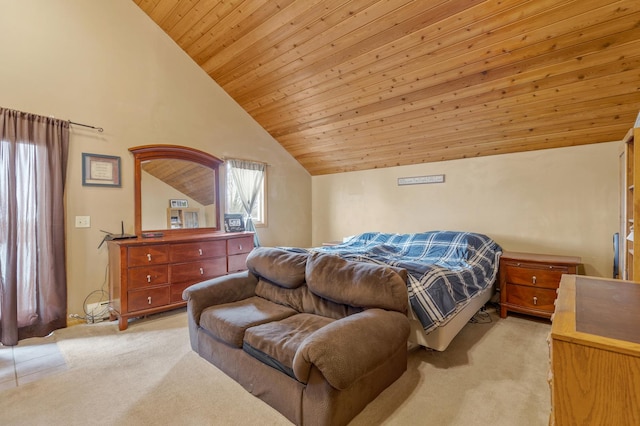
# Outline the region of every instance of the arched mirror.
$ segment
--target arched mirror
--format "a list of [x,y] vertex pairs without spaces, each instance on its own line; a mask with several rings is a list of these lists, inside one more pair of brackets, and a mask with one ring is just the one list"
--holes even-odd
[[191,148],[173,145],[147,145],[128,149],[134,154],[135,180],[135,234],[140,236],[144,233],[160,232],[165,235],[170,234],[208,232],[220,230],[219,178],[219,167],[223,161],[204,152]]

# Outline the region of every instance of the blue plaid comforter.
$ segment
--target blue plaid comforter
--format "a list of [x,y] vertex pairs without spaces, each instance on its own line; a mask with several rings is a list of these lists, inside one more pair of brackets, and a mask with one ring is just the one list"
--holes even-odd
[[502,251],[501,247],[494,241],[485,235],[475,233],[447,231],[433,231],[423,233],[395,234],[372,232],[360,234],[341,244],[333,246],[294,250],[317,251],[335,254],[348,260],[384,264],[406,269],[408,273],[408,289],[410,304],[426,333],[445,323],[471,299],[482,290],[492,285],[496,278],[499,257]]

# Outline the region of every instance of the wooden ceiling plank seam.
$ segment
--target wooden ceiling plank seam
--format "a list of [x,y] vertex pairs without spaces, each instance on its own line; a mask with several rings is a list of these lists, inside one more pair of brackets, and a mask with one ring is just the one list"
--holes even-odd
[[[333,108],[329,105],[325,106],[325,110],[318,112],[315,117],[310,117],[303,114],[289,121],[289,125],[312,127],[320,122],[318,116],[322,116],[324,121],[330,121],[327,116],[332,117],[337,120],[351,117],[360,116],[379,110],[385,109],[390,105],[401,105],[417,101],[424,96],[429,96],[429,87],[414,91],[407,95],[403,94],[384,99],[372,98],[371,103],[361,106],[355,106],[347,112],[339,107]],[[586,43],[552,51],[534,58],[530,58],[523,62],[516,62],[524,69],[536,65],[542,65],[550,62],[564,60],[573,57],[578,57],[586,55],[594,47]],[[620,45],[638,39],[640,32],[640,28],[634,28],[633,30],[608,36],[598,40],[599,45],[608,47]],[[265,119],[254,115],[257,121],[263,123],[266,129],[276,137],[280,134],[278,130],[264,124]],[[496,76],[498,68],[487,72],[487,76]],[[276,122],[272,117],[268,123]],[[515,64],[507,64],[507,67],[513,67]],[[577,49],[582,46],[582,50]]]
[[[214,75],[214,77],[221,85],[225,86],[226,84],[246,77],[247,74],[251,73],[249,78],[254,79],[255,77],[260,75],[258,70],[255,70],[259,67],[248,64],[246,68],[229,75],[219,74]],[[436,19],[439,14],[440,14],[439,9],[445,6],[451,7],[449,2],[444,2],[437,4],[432,4],[430,8],[422,13],[426,15],[429,14],[431,19]],[[329,39],[330,35],[329,31],[322,30],[318,35],[319,38],[311,41],[316,44],[320,41],[324,40],[328,44],[332,43],[334,39]],[[269,72],[269,68],[267,68],[267,61],[260,57],[256,63],[259,63],[262,68],[262,72]],[[280,58],[272,58],[274,68],[279,68],[283,62],[286,63],[287,61]],[[302,47],[307,40],[297,40],[290,42],[290,44]],[[312,50],[314,46],[313,46],[306,48]],[[228,87],[228,90],[232,90],[232,87]],[[326,24],[331,24],[328,20]],[[335,17],[328,17],[332,19]]]
[[[328,145],[322,144],[317,152],[309,152],[303,148],[299,150],[289,147],[290,153],[296,157],[305,155],[311,157],[326,157],[324,151],[329,150],[334,154],[343,151],[363,151],[369,148],[373,139],[377,150],[383,149],[392,151],[401,147],[414,140],[423,140],[427,134],[430,139],[438,138],[450,141],[451,144],[462,141],[460,133],[481,134],[485,137],[500,134],[507,134],[511,137],[516,134],[528,134],[535,131],[542,132],[562,126],[567,126],[565,130],[572,126],[582,126],[588,123],[590,128],[597,127],[602,123],[609,123],[620,119],[625,109],[616,104],[615,106],[605,107],[596,115],[592,114],[588,116],[582,111],[564,114],[548,114],[538,119],[526,119],[518,120],[516,116],[504,114],[500,117],[474,123],[470,122],[457,123],[441,131],[434,131],[427,125],[418,125],[404,131],[400,130],[376,135],[360,135],[356,138],[340,140],[330,140]],[[640,107],[640,102],[635,104]]]
[[291,5],[283,9],[269,20],[264,22],[253,30],[237,41],[229,48],[210,58],[202,63],[202,69],[215,79],[215,72],[218,68],[232,60],[235,56],[252,47],[262,39],[264,35],[276,32],[283,26],[290,25],[290,22],[298,17],[306,11],[311,9],[316,5],[323,2],[321,0],[294,1]]
[[[399,61],[403,61],[403,66],[406,66],[406,58],[412,58],[424,55],[431,56],[434,50],[433,46],[437,45],[440,49],[444,46],[460,42],[468,43],[476,37],[486,37],[486,30],[478,25],[498,19],[502,23],[511,21],[515,12],[505,11],[485,19],[478,19],[474,11],[480,6],[475,6],[444,20],[425,27],[404,37],[378,47],[350,61],[347,67],[345,63],[327,70],[321,70],[314,76],[302,80],[289,83],[284,87],[279,87],[277,92],[288,96],[300,90],[312,88],[321,92],[328,90],[321,87],[315,88],[327,82],[334,82],[328,89],[335,89],[337,84],[347,84],[358,78],[358,72],[366,75],[378,73],[382,74],[394,71]],[[252,91],[252,98],[246,100],[239,96],[236,98],[251,112],[251,101],[258,103],[264,108],[264,99]],[[278,99],[271,93],[266,93],[264,97]]]
[[211,32],[217,28],[218,23],[226,17],[242,4],[246,0],[229,0],[225,1],[217,1],[213,8],[208,9],[197,22],[198,23],[176,41],[191,58],[198,63],[198,54],[207,48],[211,39]]
[[134,4],[135,3],[147,14],[154,9],[159,1],[160,0],[134,0]]
[[178,5],[182,0],[159,0],[153,9],[149,11],[148,15],[162,28],[161,23]]
[[[340,98],[351,96],[354,92],[341,87],[337,89],[334,88],[332,91],[325,93],[320,97],[314,98],[305,93],[301,93],[300,97],[304,96],[304,100],[298,101],[291,96],[283,102],[290,102],[286,106],[276,105],[280,108],[261,108],[259,112],[253,111],[245,106],[246,110],[254,116],[259,121],[266,121],[275,124],[275,120],[263,116],[273,109],[277,109],[280,114],[289,113],[297,116],[304,114],[304,110],[300,109],[297,105],[308,105],[315,101],[323,103],[325,114],[328,112],[326,98],[330,98],[332,104],[337,104]],[[432,81],[439,71],[441,78],[453,78],[451,77],[446,77],[446,73],[452,71],[444,71],[445,75],[443,76],[443,71],[439,70],[440,60],[435,60],[431,66],[427,68],[423,67],[418,71],[414,71],[400,75],[395,74],[394,80],[397,82],[397,87],[401,87],[400,81],[406,81],[405,86],[406,91],[416,90],[411,87],[419,87],[418,81]],[[479,58],[479,60],[472,64],[468,64],[465,69],[477,70],[483,70],[491,68],[489,59]],[[368,81],[376,79],[376,76],[372,76],[358,80],[359,86],[364,85]],[[454,67],[450,66],[456,75],[460,65],[456,63]],[[510,56],[503,56],[503,61],[507,62],[511,60]],[[451,64],[451,58],[442,58],[442,61],[447,61]],[[343,79],[346,83],[349,83],[350,76]],[[392,70],[385,70],[385,74],[391,74]],[[340,93],[340,97],[335,94],[336,90]],[[427,75],[431,70],[433,70],[433,74]],[[425,62],[426,59],[420,59]]]
[[[378,168],[454,160],[477,157],[553,148],[560,148],[606,142],[610,139],[611,132],[595,133],[591,131],[592,141],[577,137],[567,138],[556,135],[542,137],[543,142],[539,143],[533,139],[529,138],[519,144],[498,142],[494,148],[488,147],[471,154],[469,147],[453,150],[431,150],[421,155],[414,153],[409,155],[393,156],[393,164],[389,163],[387,157],[382,161],[376,159],[368,161],[355,162],[351,160],[344,163],[339,159],[334,162],[324,161],[319,164],[309,164],[305,162],[300,162],[313,176],[354,171],[358,171]],[[618,133],[629,126],[619,127],[612,130]],[[551,137],[555,146],[548,147]]]
[[[281,81],[290,82],[304,80],[309,77],[320,71],[327,70],[339,63],[341,64],[344,62],[341,55],[353,56],[354,45],[346,44],[345,48],[339,51],[334,52],[330,55],[326,55],[324,62],[314,61],[307,64],[303,69],[295,69],[288,73],[280,70],[275,77],[279,76]],[[234,90],[235,85],[243,84],[241,80],[237,80],[228,85],[224,85],[225,89],[241,104],[244,104],[241,92]],[[260,87],[252,87],[251,95],[255,97],[261,95]],[[267,82],[265,78],[260,80],[262,86],[266,86]],[[456,49],[457,55],[461,55],[465,50]],[[370,50],[372,46],[365,46],[362,51]],[[365,39],[358,42],[360,44],[369,42]],[[332,46],[337,45],[337,41],[333,40]],[[285,81],[283,75],[288,75]],[[290,74],[296,75],[293,79]],[[275,82],[273,87],[276,87]]]
[[[359,135],[353,138],[341,140],[341,144],[337,144],[331,149],[334,153],[340,150],[337,146],[342,146],[347,151],[355,151],[366,150],[371,144],[372,139],[376,141],[376,149],[388,149],[392,151],[401,146],[405,146],[409,141],[417,139],[422,140],[425,134],[434,137],[451,135],[449,140],[454,141],[459,140],[458,132],[469,132],[473,133],[480,132],[484,135],[491,135],[498,131],[511,137],[528,134],[535,131],[544,132],[548,129],[558,128],[564,126],[565,131],[571,131],[573,126],[581,126],[598,127],[604,123],[608,123],[620,119],[620,113],[625,110],[617,105],[603,109],[595,116],[588,116],[582,111],[575,113],[547,114],[537,119],[528,118],[519,121],[516,116],[504,114],[496,119],[489,119],[475,123],[469,122],[457,123],[440,132],[434,131],[428,126],[418,125],[408,129],[400,129],[377,135]],[[317,151],[319,158],[326,155],[321,151]],[[291,154],[301,155],[292,149]],[[538,124],[543,121],[543,125]]]
[[[558,142],[570,141],[575,145],[579,145],[591,143],[598,143],[615,141],[622,127],[622,125],[603,127],[596,131],[590,128],[575,130],[571,132],[561,131],[526,135],[510,138],[507,145],[504,141],[506,135],[498,134],[496,138],[494,135],[484,135],[480,138],[472,135],[466,136],[454,145],[449,141],[430,144],[424,151],[413,149],[408,146],[396,147],[386,152],[380,149],[370,149],[360,154],[355,155],[348,152],[334,152],[332,158],[328,162],[333,165],[346,164],[359,164],[356,160],[366,158],[374,158],[372,161],[377,162],[375,157],[386,158],[393,157],[402,161],[403,156],[426,156],[435,151],[439,150],[451,153],[458,151],[463,153],[468,152],[470,147],[475,150],[481,147],[487,148],[493,146],[508,146],[508,144],[521,144],[521,148],[534,141],[539,141],[539,149],[548,148],[549,141]],[[324,157],[311,159],[308,157],[297,157],[298,161],[306,167],[311,166],[321,165],[328,160]],[[418,148],[425,145],[421,143]]]
[[[411,74],[405,79],[409,81],[407,84],[413,85],[416,78],[421,79],[423,81],[431,81],[424,76],[416,76],[415,74]],[[476,65],[476,69],[480,69],[487,68],[485,63],[480,61],[476,61],[475,63],[467,65],[467,69],[471,69],[472,65]],[[252,114],[260,123],[264,119],[258,114]],[[297,109],[295,112],[296,115],[304,114],[304,111]],[[504,56],[504,62],[508,61],[511,55]],[[265,118],[263,121],[274,122],[274,120]],[[327,114],[329,110],[325,105],[324,113]],[[406,78],[402,76],[396,77],[396,80]],[[406,89],[407,91],[416,90],[408,87]],[[332,99],[333,102],[337,102],[337,100],[334,96]],[[606,24],[602,27],[606,32]],[[547,44],[551,43],[552,46],[553,41],[548,41]],[[546,46],[541,49],[545,50]],[[532,52],[531,56],[535,56]],[[398,85],[399,88],[403,85]],[[432,66],[436,68],[436,65]]]
[[185,46],[185,50],[202,68],[202,63],[210,56],[204,53],[209,49],[217,49],[218,46],[212,46],[213,41],[217,33],[221,33],[225,30],[219,23],[225,19],[247,1],[252,0],[229,0],[220,4],[206,14],[201,22],[198,26],[198,32],[190,34],[193,38],[188,41],[184,40]]
[[209,29],[212,21],[215,22],[216,10],[227,3],[219,0],[199,0],[182,18],[174,23],[167,31],[171,38],[186,51],[194,34],[200,35]]
[[[326,134],[330,130],[335,132],[345,127],[349,127],[354,125],[372,127],[383,126],[379,119],[384,118],[384,124],[395,123],[398,115],[406,116],[406,120],[415,120],[431,112],[438,113],[448,106],[462,109],[474,104],[482,104],[502,99],[507,95],[502,93],[501,89],[508,86],[500,81],[495,81],[496,85],[488,88],[479,84],[472,85],[460,90],[455,86],[451,92],[441,94],[434,100],[422,100],[414,104],[414,109],[396,114],[387,111],[383,111],[373,115],[360,117],[356,120],[335,122],[319,126],[315,126],[304,130],[309,134],[319,133]],[[566,72],[546,71],[546,76],[541,79],[538,72],[528,78],[523,78],[522,73],[516,83],[508,87],[508,95],[512,96],[520,93],[537,91],[573,82],[583,81],[603,75],[612,75],[620,71],[627,71],[631,69],[640,69],[640,56],[631,57],[620,60],[618,55],[614,51],[614,60],[607,58],[610,62],[599,63],[593,66],[576,70],[572,69]],[[278,140],[282,142],[287,141],[287,135],[279,135]],[[503,80],[512,80],[512,77],[504,77]],[[448,90],[445,84],[442,90]],[[370,125],[367,121],[371,121]]]
[[247,0],[217,22],[215,27],[211,28],[204,36],[206,37],[206,44],[204,49],[198,49],[201,51],[193,57],[197,63],[202,64],[206,63],[211,57],[218,57],[218,54],[224,51],[232,51],[235,47],[237,41],[242,39],[265,21],[281,12],[280,4],[286,6],[293,3],[293,0],[281,0],[277,3],[270,0],[261,0],[262,4],[255,0]]
[[[480,19],[477,12],[478,6],[471,7],[458,14],[449,17],[441,21],[437,21],[419,30],[365,53],[349,63],[348,68],[343,65],[301,81],[297,81],[278,89],[277,96],[272,93],[260,97],[254,95],[246,100],[238,97],[238,100],[250,114],[258,107],[262,112],[282,107],[277,101],[290,102],[287,98],[295,94],[300,94],[306,98],[311,96],[310,92],[312,88],[314,93],[324,93],[335,89],[339,86],[341,90],[362,75],[371,75],[388,73],[396,69],[398,61],[406,62],[406,58],[410,58],[432,52],[431,43],[441,44],[441,39],[446,39],[448,44],[460,37],[466,39],[486,32],[485,28],[476,30],[469,28],[464,31],[460,31],[472,23],[489,22],[510,22],[510,15],[516,15],[511,4],[504,12],[496,6],[496,12],[486,19]],[[436,10],[434,17],[439,16]],[[499,6],[501,1],[496,0]]]
[[[577,84],[570,89],[566,89],[558,99],[552,91],[546,97],[539,94],[534,98],[529,96],[523,97],[524,96],[507,98],[502,102],[472,105],[465,109],[460,109],[450,106],[434,112],[427,109],[420,122],[429,122],[429,120],[444,120],[455,119],[457,115],[466,115],[472,122],[476,116],[482,117],[486,114],[490,118],[490,111],[500,109],[504,110],[518,106],[522,108],[535,109],[545,102],[550,103],[550,100],[556,100],[551,104],[560,108],[566,106],[562,102],[571,103],[571,94],[576,93],[582,94],[581,102],[591,102],[583,98],[589,95],[586,84]],[[633,85],[633,79],[637,78],[637,69],[634,74],[628,74],[627,83],[621,81],[614,85],[609,84],[604,86],[600,84],[589,86],[594,99],[602,99],[603,94],[607,99],[611,96],[621,96],[629,93],[628,88],[629,81]],[[307,143],[311,140],[326,139],[319,135],[313,135],[308,141],[301,140],[298,142],[302,144]],[[281,143],[288,148],[294,148],[285,138]],[[350,129],[341,131],[338,137],[345,138],[344,133],[349,133]],[[381,128],[374,128],[376,135],[382,132]],[[416,123],[408,119],[407,123],[413,124]],[[631,94],[638,94],[638,88]],[[435,127],[432,132],[436,130]]]
[[[637,93],[624,93],[614,95],[561,105],[544,100],[540,102],[538,108],[532,109],[530,105],[520,105],[511,110],[504,111],[493,108],[491,112],[482,114],[479,118],[467,118],[472,114],[464,112],[457,113],[454,117],[440,116],[414,121],[411,127],[397,125],[373,128],[355,129],[345,137],[335,133],[327,135],[299,135],[296,139],[278,141],[293,155],[306,150],[309,143],[314,143],[316,149],[320,150],[324,148],[322,141],[335,141],[335,146],[346,143],[354,147],[353,143],[362,143],[364,148],[373,139],[377,140],[382,138],[399,137],[402,142],[402,137],[418,131],[432,135],[445,134],[454,130],[459,131],[461,126],[466,126],[479,131],[484,127],[497,126],[505,123],[505,115],[509,122],[516,122],[520,126],[525,126],[528,122],[543,120],[553,121],[559,118],[573,120],[577,117],[595,117],[608,111],[613,115],[625,109],[627,105],[640,104]],[[584,109],[590,106],[594,108],[593,112],[585,112]]]
[[260,46],[255,46],[251,49],[246,49],[211,73],[216,82],[222,86],[240,77],[265,63],[278,59],[289,46],[294,48],[310,39],[320,36],[339,21],[366,6],[371,0],[351,1],[347,3],[341,0],[319,2],[306,12],[293,19],[285,28],[274,31],[260,39]]
[[[390,40],[391,36],[405,28],[400,24],[408,22],[412,25],[423,19],[429,20],[428,10],[420,13],[420,8],[424,6],[424,2],[409,2],[401,7],[410,8],[410,16],[403,17],[398,10],[390,7],[385,7],[367,15],[368,9],[358,13],[336,25],[321,38],[314,39],[307,43],[298,46],[296,50],[285,53],[286,59],[281,58],[270,64],[264,64],[248,74],[251,84],[251,92],[260,94],[263,87],[278,86],[279,83],[286,83],[290,81],[300,81],[321,70],[327,70],[344,62],[345,58],[355,56],[372,49],[377,45],[388,43],[380,40]],[[223,85],[227,91],[237,97],[240,104],[244,93],[241,89],[246,82],[246,78],[241,77]],[[398,23],[390,27],[384,26],[381,22],[397,17]],[[297,62],[296,57],[304,53],[305,57],[305,63]],[[330,51],[326,52],[326,46],[330,46]],[[255,85],[255,80],[260,81],[259,85]]]
[[179,0],[178,4],[159,22],[160,27],[168,34],[171,36],[171,29],[187,15],[192,10],[196,7],[200,0]]
[[[406,121],[404,126],[396,125],[395,128],[407,128],[423,125],[429,126],[429,133],[434,134],[442,128],[433,122],[442,122],[444,127],[449,126],[460,116],[469,117],[464,120],[472,124],[478,121],[488,121],[497,116],[513,111],[518,113],[522,111],[539,111],[545,102],[553,108],[559,108],[561,114],[570,109],[571,103],[581,103],[586,105],[603,99],[602,95],[606,93],[605,100],[615,96],[624,96],[628,95],[638,97],[638,91],[630,93],[626,90],[628,83],[622,82],[612,87],[608,85],[606,92],[601,85],[595,85],[589,89],[594,96],[590,99],[585,99],[589,94],[583,85],[576,86],[571,93],[564,93],[561,99],[567,103],[557,102],[550,102],[551,97],[538,96],[534,102],[522,102],[518,99],[509,99],[510,104],[480,105],[474,108],[459,110],[454,108],[431,115],[425,114],[420,121]],[[313,141],[318,149],[322,146],[318,141],[335,139],[337,143],[343,143],[351,137],[362,137],[366,136],[366,131],[359,128],[354,131],[356,136],[344,136],[350,132],[343,131],[342,134],[329,136],[315,135],[309,138],[300,138],[294,142],[300,146],[305,146]],[[384,135],[386,127],[379,127],[371,130],[371,134],[377,137]],[[297,146],[285,140],[280,141],[288,150],[292,150]],[[628,82],[637,77],[637,70],[635,74],[630,74]],[[575,100],[573,94],[578,93],[581,97]],[[629,104],[634,104],[631,98]]]

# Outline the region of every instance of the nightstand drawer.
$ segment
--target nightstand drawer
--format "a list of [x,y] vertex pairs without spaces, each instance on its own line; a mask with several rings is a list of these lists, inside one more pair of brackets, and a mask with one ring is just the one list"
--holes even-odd
[[520,266],[506,264],[505,268],[506,274],[506,280],[508,283],[553,289],[558,288],[562,274],[568,273],[567,267],[553,266],[537,266],[520,264]]
[[500,293],[500,318],[506,318],[508,310],[546,318],[550,318],[554,311],[554,302],[559,284],[563,274],[576,274],[581,262],[580,257],[529,253],[503,252],[500,260],[499,271]]
[[552,289],[538,288],[517,285],[507,284],[507,303],[510,304],[519,306],[519,307],[545,311],[551,313],[554,311],[554,302],[556,298],[556,291]]

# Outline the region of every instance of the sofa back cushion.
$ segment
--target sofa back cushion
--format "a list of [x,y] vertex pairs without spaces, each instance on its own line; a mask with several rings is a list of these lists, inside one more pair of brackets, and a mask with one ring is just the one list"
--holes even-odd
[[294,289],[285,288],[273,284],[260,278],[255,290],[256,295],[275,303],[291,308],[301,313],[314,314],[329,318],[338,319],[363,311],[363,309],[347,305],[341,303],[337,303],[312,293],[306,285],[301,286]]
[[266,247],[257,247],[248,255],[246,263],[248,270],[256,275],[282,287],[293,289],[299,287],[305,283],[305,271],[308,254],[304,253],[295,253],[276,248]]
[[306,282],[309,289],[312,293],[337,303],[364,308],[378,308],[406,313],[408,309],[408,294],[406,282],[396,271],[386,266],[345,260],[333,255],[321,253],[314,253],[308,257],[306,264]]

